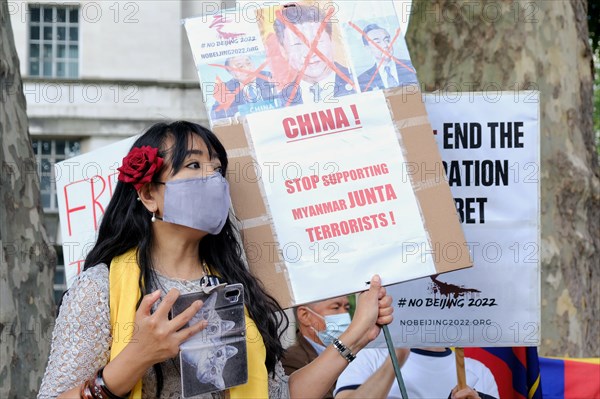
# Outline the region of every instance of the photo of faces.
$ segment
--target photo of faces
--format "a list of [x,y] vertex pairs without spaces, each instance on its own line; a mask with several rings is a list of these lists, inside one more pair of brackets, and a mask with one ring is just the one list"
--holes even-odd
[[211,120],[216,120],[238,116],[262,110],[278,108],[278,99],[272,74],[269,70],[265,55],[256,54],[254,55],[235,55],[220,59],[213,63],[200,65],[199,72],[202,79],[202,85],[206,102]]
[[339,97],[364,92],[418,84],[415,68],[411,62],[393,3],[377,3],[377,8],[366,3],[356,4],[351,2],[334,4],[324,1],[300,1],[271,6],[256,10],[256,23],[252,37],[261,39],[258,46],[255,41],[245,47],[226,51],[233,54],[200,63],[198,68],[205,101],[211,121],[238,122],[239,118],[247,114],[300,104],[335,105]]
[[338,20],[335,16],[335,9],[329,4],[298,2],[270,8],[259,17],[259,25],[268,57],[271,63],[282,106],[302,104],[320,104],[335,103],[335,98],[359,92],[355,79],[349,67],[349,59],[346,53]]
[[348,40],[352,42],[351,51],[353,63],[358,75],[358,82],[361,92],[404,86],[418,83],[415,69],[411,62],[406,44],[395,15],[365,20],[350,21],[345,29]]

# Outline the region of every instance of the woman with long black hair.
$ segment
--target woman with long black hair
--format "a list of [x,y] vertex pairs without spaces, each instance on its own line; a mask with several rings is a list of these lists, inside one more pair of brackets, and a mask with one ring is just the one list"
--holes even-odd
[[[236,228],[229,216],[230,201],[228,184],[224,177],[227,169],[227,156],[223,146],[211,131],[194,123],[182,121],[155,124],[137,139],[119,170],[119,181],[101,222],[96,243],[86,258],[84,269],[63,299],[53,336],[51,354],[38,397],[83,398],[175,398],[181,396],[179,366],[175,360],[181,343],[206,327],[206,321],[184,327],[203,305],[199,300],[170,320],[169,311],[180,294],[199,291],[207,275],[217,275],[221,282],[244,284],[249,383],[228,389],[230,398],[249,398],[322,397],[356,352],[378,335],[379,325],[389,323],[392,318],[391,298],[386,295],[377,276],[373,278],[370,289],[360,296],[354,320],[344,334],[314,362],[287,378],[279,361],[284,351],[280,341],[280,332],[288,322],[281,308],[245,266]],[[223,397],[226,392],[216,392],[205,397]]]

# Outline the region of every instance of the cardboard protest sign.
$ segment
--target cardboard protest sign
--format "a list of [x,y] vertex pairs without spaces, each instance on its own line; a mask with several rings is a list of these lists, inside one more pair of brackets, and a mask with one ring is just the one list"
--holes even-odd
[[[338,105],[317,107],[310,105],[249,115],[245,125],[216,126],[214,130],[228,151],[229,159],[228,173],[234,210],[241,223],[244,246],[250,268],[275,298],[285,307],[363,289],[375,269],[384,276],[384,284],[415,278],[417,273],[436,274],[471,266],[470,257],[436,146],[418,88],[407,87],[349,96],[338,100]],[[383,214],[388,225],[367,230],[356,218]],[[350,209],[350,195],[366,193],[371,190],[371,204]],[[394,126],[396,142],[386,133],[390,123]],[[407,184],[414,193],[399,199]],[[385,188],[390,183],[397,198],[392,199]],[[345,180],[336,186],[330,184],[331,176]],[[412,198],[416,199],[418,214],[411,214]],[[426,242],[418,234],[422,225],[426,229]],[[399,182],[390,177],[389,165],[393,165],[393,175],[401,177]],[[399,243],[400,247],[388,246],[388,253],[383,250],[387,243]],[[357,221],[357,229],[353,230],[349,220]],[[418,232],[415,236],[406,238],[410,232]],[[360,168],[365,178],[359,179]],[[432,260],[436,272],[430,270]],[[397,153],[399,159],[390,159]]]
[[[269,2],[270,6],[256,11],[256,22],[265,48],[245,53],[247,67],[243,72],[253,76],[271,76],[270,83],[276,94],[271,107],[250,107],[248,95],[227,108],[238,110],[222,119],[212,117],[214,130],[229,151],[230,163],[228,174],[236,216],[241,220],[246,257],[253,272],[284,307],[363,289],[373,272],[383,274],[385,284],[471,266],[470,258],[443,171],[412,66],[393,3],[389,1],[371,2]],[[380,175],[341,184],[334,189],[324,186],[325,175],[358,176],[358,170]],[[375,199],[367,206],[350,208],[351,195],[368,193]],[[208,23],[214,15],[186,20],[186,27]],[[235,10],[223,10],[220,15],[239,21],[242,4]],[[232,82],[233,94],[243,92],[248,82]],[[305,140],[304,136],[318,132],[319,141]],[[320,134],[355,129],[328,138]],[[196,62],[204,65],[201,55],[195,54]],[[205,83],[200,64],[199,71],[201,84]],[[294,196],[287,192],[296,183]],[[228,105],[218,101],[217,108]],[[209,99],[207,106],[214,110]]]
[[357,93],[404,86],[417,83],[416,72],[411,62],[393,1],[352,2],[306,1],[283,2],[267,2],[265,8],[257,8],[258,4],[241,4],[236,8],[185,20],[185,26],[192,49],[211,122],[214,125],[238,123],[241,116],[272,109],[307,104],[335,103],[337,98]]
[[[495,93],[460,93],[428,94],[424,96],[433,131],[441,153],[448,180],[474,262],[473,268],[417,280],[388,287],[388,291],[394,298],[396,309],[390,329],[396,345],[412,347],[429,346],[534,346],[540,344],[540,226],[539,191],[540,187],[539,128],[539,94],[535,92],[501,92]],[[386,346],[381,339],[376,345]]]
[[[384,284],[415,278],[417,273],[434,274],[471,266],[471,261],[434,140],[419,90],[401,88],[396,91],[365,93],[340,99],[337,106],[317,108],[307,105],[288,110],[276,110],[248,116],[246,125],[219,126],[214,129],[229,153],[228,177],[236,216],[242,221],[242,235],[249,266],[271,294],[285,307],[364,289],[364,284],[374,272],[384,275]],[[358,197],[369,192],[370,203],[362,207],[356,206]],[[385,219],[386,225],[373,223],[372,214]],[[393,125],[396,136],[390,135],[389,126]],[[418,213],[412,211],[415,199]],[[426,239],[421,235],[424,227]]]
[[117,184],[118,168],[137,137],[136,136],[99,149],[55,164],[56,185],[62,241],[66,280],[67,286],[71,285],[78,273],[82,270],[86,255],[94,245],[101,218]]
[[[255,11],[255,20],[226,11],[185,21],[216,133],[227,150],[229,159],[228,174],[234,211],[242,223],[242,236],[247,261],[253,272],[283,307],[360,290],[374,273],[381,273],[386,284],[471,266],[470,256],[459,222],[425,110],[392,3],[383,2],[304,2],[277,5]],[[73,212],[65,202],[65,217],[72,217]],[[245,124],[235,123],[242,114],[248,116]],[[81,251],[72,258],[79,262],[87,251]],[[76,209],[82,217],[87,208]],[[316,133],[319,140],[305,138]],[[255,102],[250,93],[260,93]],[[95,159],[104,159],[95,154],[86,154]]]
[[[317,107],[308,105],[268,112],[268,119],[262,114],[248,115],[247,124],[259,165],[273,166],[273,175],[263,176],[262,181],[271,214],[296,303],[310,302],[328,295],[335,296],[362,289],[373,274],[381,273],[384,281],[400,281],[437,273],[432,254],[408,173],[383,92],[373,92],[366,94],[342,97],[336,105]],[[406,256],[408,246],[419,249],[413,256]],[[343,281],[349,271],[353,278]]]

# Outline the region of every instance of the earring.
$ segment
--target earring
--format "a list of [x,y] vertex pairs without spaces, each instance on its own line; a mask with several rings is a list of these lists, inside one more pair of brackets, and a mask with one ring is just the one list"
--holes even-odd
[[141,199],[140,197],[137,197],[137,200],[138,202],[142,200]]
[[151,222],[153,222],[153,224],[156,220],[155,212],[153,212],[152,215]]

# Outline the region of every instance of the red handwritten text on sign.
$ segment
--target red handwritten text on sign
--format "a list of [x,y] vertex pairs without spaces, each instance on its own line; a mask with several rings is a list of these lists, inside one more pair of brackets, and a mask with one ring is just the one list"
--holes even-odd
[[334,108],[307,113],[291,117],[284,118],[282,122],[284,131],[286,136],[289,140],[288,142],[292,142],[320,136],[344,132],[350,130],[354,130],[362,128],[356,105],[352,104],[346,107],[339,106]]
[[[384,181],[365,187],[348,191],[341,197],[331,199],[327,201],[320,201],[291,209],[292,216],[294,221],[316,217],[332,213],[341,212],[356,208],[397,200],[398,196],[392,183]],[[313,190],[326,189],[342,184],[360,180],[378,178],[390,172],[387,163],[381,163],[333,173],[321,176],[317,175],[312,175],[286,180],[284,184],[288,194],[295,194]],[[331,223],[316,225],[304,229],[310,242],[333,238],[381,228],[397,224],[393,210],[384,212],[376,212],[368,215],[351,218]]]
[[[65,204],[68,233],[69,237],[73,235],[72,227],[73,219],[77,217],[82,218],[83,222],[93,224],[94,230],[98,230],[100,217],[104,214],[105,207],[112,196],[116,173],[112,173],[105,176],[97,175],[87,179],[77,180],[70,183],[64,186],[63,192]],[[89,191],[81,188],[86,186],[89,186]]]

